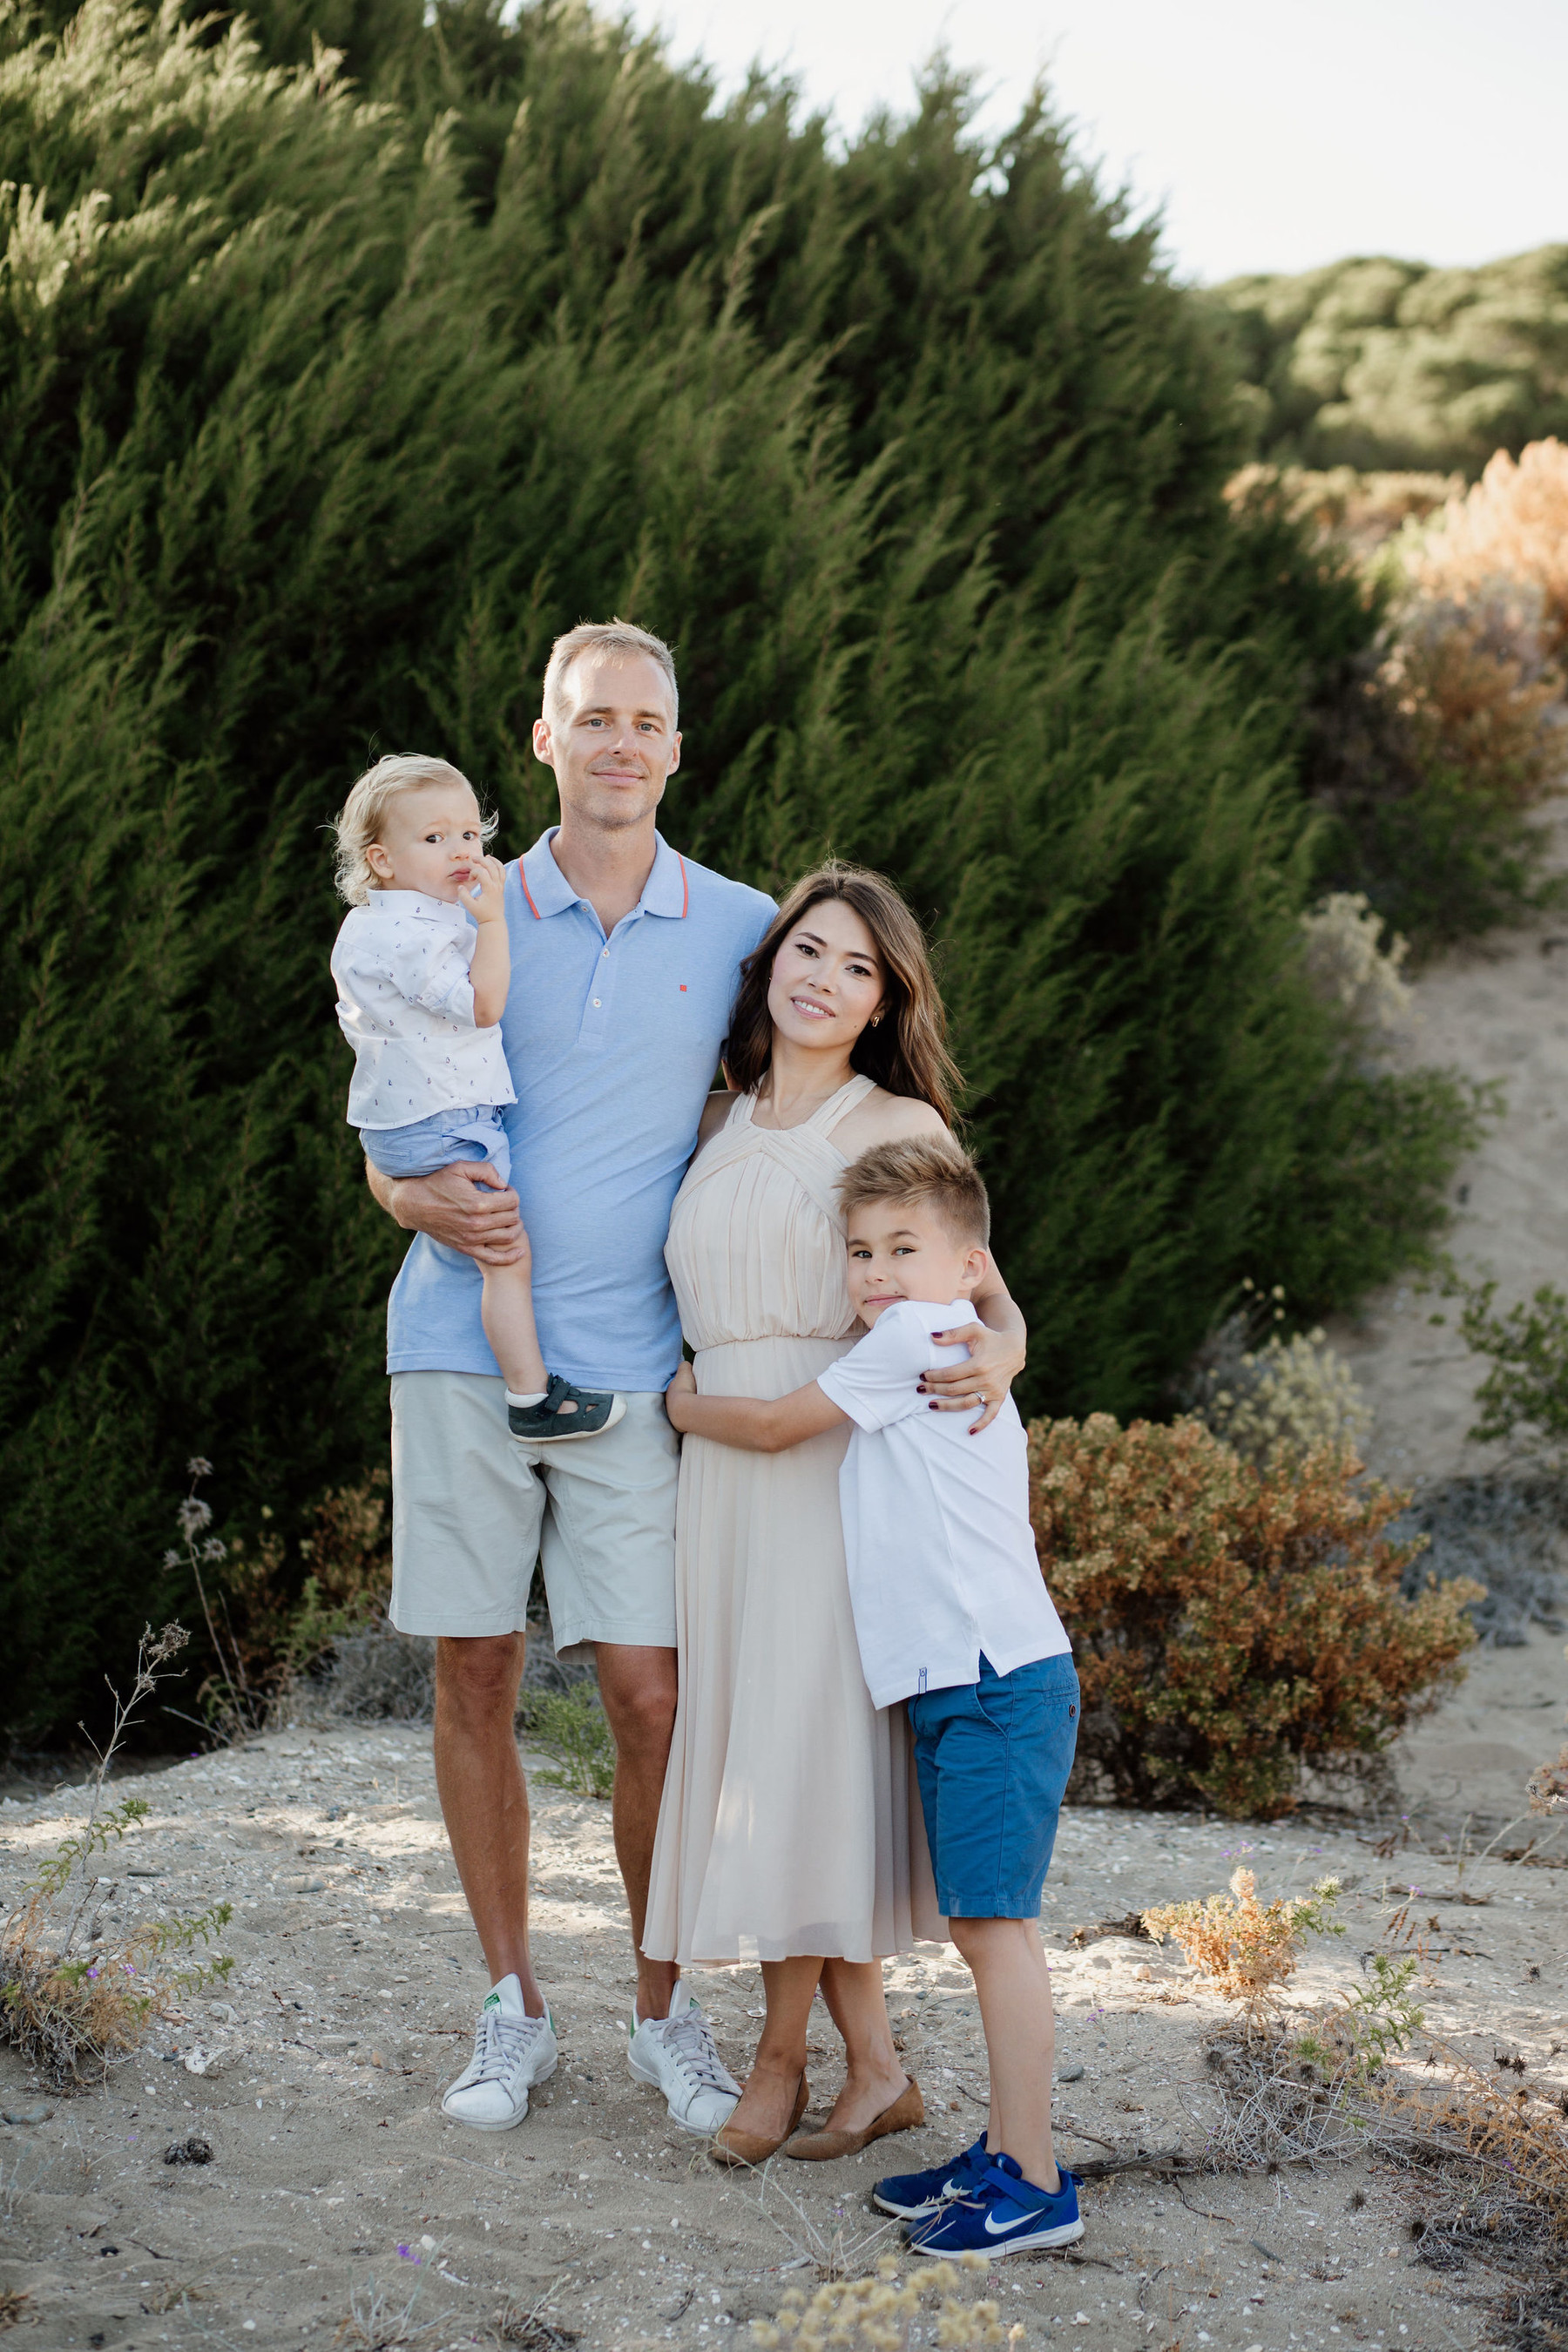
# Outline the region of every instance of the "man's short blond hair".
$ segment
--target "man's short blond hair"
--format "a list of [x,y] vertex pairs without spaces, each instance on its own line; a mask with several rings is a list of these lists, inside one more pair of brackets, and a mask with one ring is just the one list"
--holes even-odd
[[850,1164],[837,1180],[837,1189],[847,1220],[860,1206],[874,1202],[930,1209],[957,1243],[988,1248],[991,1213],[986,1190],[975,1162],[952,1139],[934,1137],[913,1138],[873,1147]]
[[674,723],[679,726],[679,693],[675,663],[670,647],[660,638],[633,624],[616,617],[605,624],[582,622],[554,641],[544,677],[542,707],[545,719],[553,720],[564,708],[564,681],[573,664],[582,654],[591,651],[623,659],[645,656],[656,661],[668,684]]
[[[336,845],[335,879],[340,895],[350,906],[363,906],[379,885],[367,856],[369,846],[382,840],[387,812],[396,800],[412,792],[433,785],[456,786],[472,792],[468,780],[452,764],[438,758],[417,754],[385,755],[356,780],[333,826]],[[498,818],[481,815],[481,837],[488,842],[497,828]]]

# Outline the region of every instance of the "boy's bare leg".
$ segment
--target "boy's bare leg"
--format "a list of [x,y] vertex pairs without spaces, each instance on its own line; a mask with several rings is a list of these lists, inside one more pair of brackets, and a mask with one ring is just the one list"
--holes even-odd
[[630,1914],[637,1979],[635,2011],[637,2021],[666,2019],[679,1971],[675,1962],[647,1959],[642,1950],[654,1843],[677,1706],[677,1652],[669,1648],[600,1643],[595,1646],[600,1695],[616,1747],[612,1817],[614,1842]]
[[543,2017],[546,2005],[533,1975],[528,1944],[528,1876],[530,1819],[527,1791],[512,1727],[525,1654],[525,1636],[520,1633],[492,1637],[438,1639],[437,1646],[434,1750],[438,1794],[455,1860],[493,1985],[512,1972],[519,1977],[527,2014]]
[[526,1253],[517,1263],[484,1268],[480,1314],[485,1333],[510,1391],[520,1396],[542,1394],[548,1386],[548,1375],[538,1340],[532,1303],[531,1256]]
[[1050,1979],[1036,1923],[1026,1919],[951,1919],[952,1939],[973,1975],[982,2014],[990,2069],[991,2102],[987,2150],[1010,2156],[1032,2185],[1053,2193],[1060,2185],[1051,2133],[1051,2091],[1055,2050]]

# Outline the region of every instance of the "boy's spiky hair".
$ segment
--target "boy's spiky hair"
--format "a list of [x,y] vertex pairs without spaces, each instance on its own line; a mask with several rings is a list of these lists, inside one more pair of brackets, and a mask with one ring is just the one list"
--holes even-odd
[[850,1164],[837,1181],[837,1189],[847,1219],[860,1205],[875,1202],[930,1207],[956,1241],[988,1248],[990,1233],[990,1209],[985,1187],[974,1160],[950,1137],[920,1137],[873,1147]]

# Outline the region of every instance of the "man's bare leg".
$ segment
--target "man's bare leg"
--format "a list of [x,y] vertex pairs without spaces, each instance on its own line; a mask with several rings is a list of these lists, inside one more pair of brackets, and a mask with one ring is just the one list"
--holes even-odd
[[642,1952],[653,1848],[675,1717],[677,1698],[677,1653],[673,1648],[596,1643],[599,1690],[617,1750],[613,1802],[613,1829],[616,1854],[630,1912],[637,1971],[636,2020],[666,2019],[679,1971],[675,1962],[646,1959]]
[[525,2010],[533,2018],[545,2015],[545,2003],[532,1972],[528,1940],[529,1804],[514,1730],[515,1707],[524,1663],[525,1635],[519,1633],[492,1637],[437,1639],[436,1671],[435,1762],[439,1800],[457,1866],[493,1985],[513,1972],[520,1979]]

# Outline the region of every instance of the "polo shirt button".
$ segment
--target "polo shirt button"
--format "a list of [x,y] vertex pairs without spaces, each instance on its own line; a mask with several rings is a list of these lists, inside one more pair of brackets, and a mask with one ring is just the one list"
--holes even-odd
[[593,1003],[595,1008],[599,1007],[601,1003],[601,1000],[597,998],[593,1000]]

